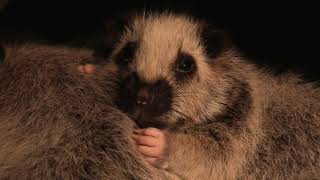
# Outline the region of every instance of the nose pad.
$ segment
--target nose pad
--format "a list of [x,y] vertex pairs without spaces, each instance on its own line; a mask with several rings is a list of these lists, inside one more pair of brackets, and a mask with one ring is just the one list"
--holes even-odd
[[150,103],[150,96],[149,89],[147,87],[144,87],[140,88],[140,89],[137,94],[136,101],[137,104],[140,105],[146,105]]

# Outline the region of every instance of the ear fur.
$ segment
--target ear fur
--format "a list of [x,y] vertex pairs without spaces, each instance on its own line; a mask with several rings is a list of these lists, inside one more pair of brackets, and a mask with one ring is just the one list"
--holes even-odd
[[231,49],[232,47],[232,43],[231,39],[227,33],[220,29],[207,24],[203,24],[201,30],[200,28],[201,34],[201,38],[203,43],[205,47],[206,52],[209,58],[216,58],[220,56],[223,53]]
[[121,13],[111,17],[105,20],[104,25],[104,31],[103,40],[99,46],[95,49],[95,55],[99,57],[101,57],[108,58],[111,54],[114,49],[115,46],[119,41],[123,32],[125,29],[125,25],[127,25],[130,20],[135,16],[137,12],[133,10],[126,13]]

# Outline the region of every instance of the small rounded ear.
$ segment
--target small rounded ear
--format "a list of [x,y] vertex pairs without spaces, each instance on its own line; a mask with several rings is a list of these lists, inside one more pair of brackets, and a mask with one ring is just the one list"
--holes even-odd
[[4,47],[0,44],[0,63],[3,63],[5,58],[5,51]]
[[222,54],[222,53],[227,51],[231,49],[232,47],[232,43],[231,39],[227,33],[222,30],[215,27],[213,27],[209,25],[203,25],[201,31],[201,37],[203,44],[204,44],[207,55],[211,58],[215,58]]
[[126,26],[130,21],[136,14],[136,11],[133,10],[125,13],[121,13],[112,16],[112,17],[105,19],[104,26],[104,32],[101,38],[102,40],[99,45],[95,48],[95,56],[100,57],[109,58],[114,49],[116,45],[119,41],[124,31]]
[[103,34],[101,34],[99,43],[98,43],[94,49],[94,56],[97,57],[101,57],[105,60],[110,57],[111,54],[114,49],[116,44],[120,39],[121,34],[123,30],[122,26],[117,21],[113,20],[106,20]]

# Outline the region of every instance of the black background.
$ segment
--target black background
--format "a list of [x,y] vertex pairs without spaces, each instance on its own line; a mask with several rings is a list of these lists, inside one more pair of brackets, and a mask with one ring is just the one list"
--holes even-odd
[[304,2],[288,2],[278,3],[281,1],[258,1],[254,2],[242,1],[180,1],[153,1],[149,0],[141,1],[69,1],[49,1],[44,0],[40,1],[30,0],[9,0],[9,4],[0,15],[0,38],[8,40],[14,39],[19,40],[26,39],[30,40],[39,39],[51,42],[63,44],[67,42],[81,39],[94,40],[103,29],[106,18],[117,18],[121,14],[133,9],[169,9],[179,11],[186,11],[191,14],[200,18],[205,19],[212,24],[216,24],[220,26],[231,35],[235,43],[245,56],[249,57],[258,64],[271,66],[275,71],[280,73],[289,70],[293,70],[303,74],[305,78],[312,80],[320,80],[320,72],[317,65],[320,56],[318,52],[319,47],[319,43],[317,27],[320,21],[318,17],[317,9],[317,5]]

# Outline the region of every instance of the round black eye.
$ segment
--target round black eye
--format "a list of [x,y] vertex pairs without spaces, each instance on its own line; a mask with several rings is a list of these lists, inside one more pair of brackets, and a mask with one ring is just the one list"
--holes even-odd
[[137,48],[137,43],[133,42],[128,42],[130,43],[127,43],[121,51],[120,51],[116,60],[117,64],[122,65],[120,66],[125,66],[131,63],[133,60],[135,53],[135,52]]
[[183,53],[180,53],[177,59],[177,65],[176,69],[178,72],[185,73],[191,73],[195,71],[196,67],[196,65],[194,59],[191,55]]

